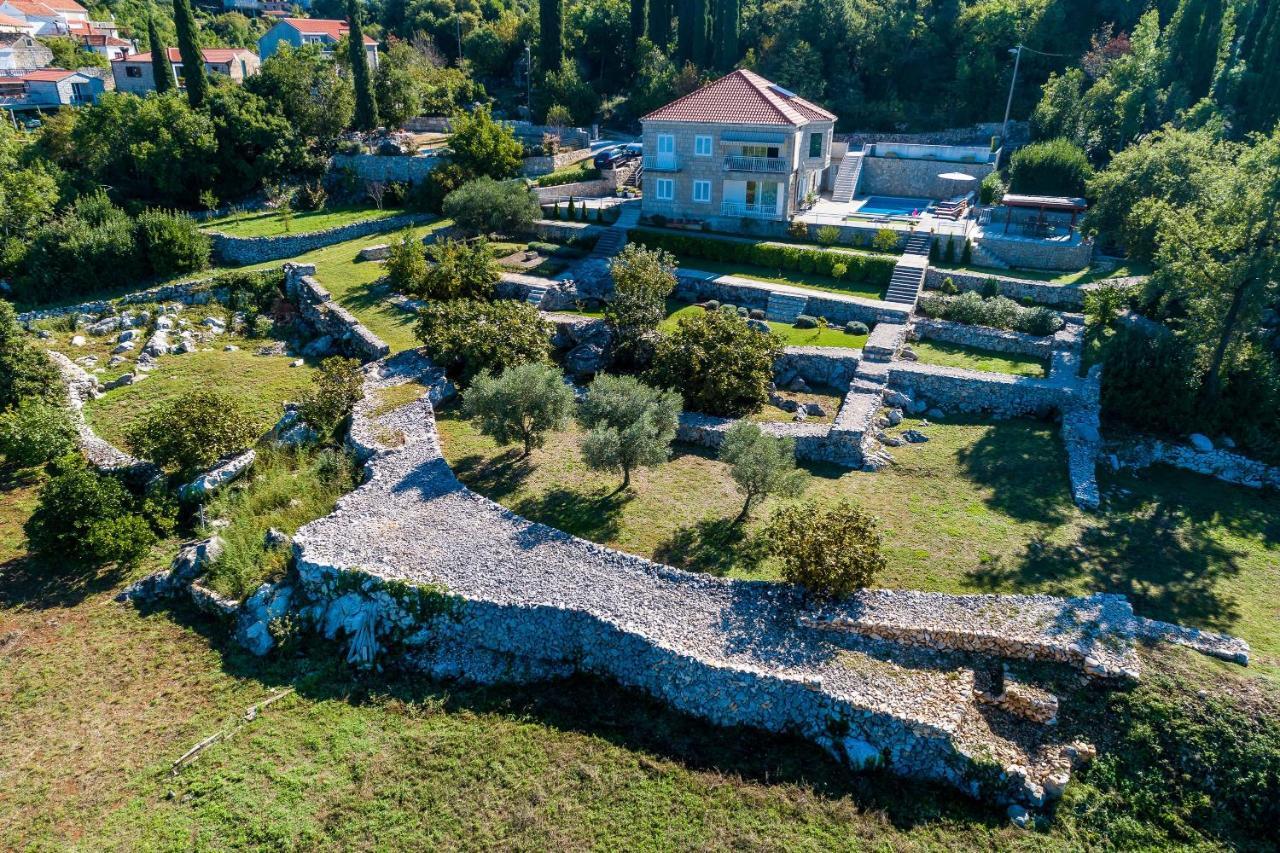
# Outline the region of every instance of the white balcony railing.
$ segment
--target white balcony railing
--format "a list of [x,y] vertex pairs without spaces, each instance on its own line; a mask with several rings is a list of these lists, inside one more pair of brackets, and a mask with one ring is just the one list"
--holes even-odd
[[775,205],[765,205],[730,202],[723,202],[721,213],[725,216],[732,216],[763,219],[777,219],[781,217]]
[[735,155],[729,155],[724,158],[724,171],[737,171],[782,174],[788,170],[788,161],[782,158],[770,157],[759,157]]
[[659,172],[673,172],[679,170],[678,161],[675,154],[659,154],[643,156],[643,165],[645,170]]

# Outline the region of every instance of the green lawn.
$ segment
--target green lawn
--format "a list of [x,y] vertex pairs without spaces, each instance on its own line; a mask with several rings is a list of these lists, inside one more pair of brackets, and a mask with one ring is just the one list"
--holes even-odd
[[[789,324],[767,321],[772,334],[780,338],[784,346],[810,346],[860,348],[865,344],[868,335],[853,335],[840,330],[834,330],[824,327],[809,329],[799,329]],[[697,305],[669,301],[667,318],[663,322],[660,328],[670,331],[675,328],[681,317],[693,315],[706,310]]]
[[933,340],[923,340],[910,343],[911,348],[919,357],[919,362],[996,373],[1002,373],[1041,378],[1046,377],[1048,370],[1047,360],[1022,355],[996,352],[975,347]]
[[594,180],[600,177],[600,171],[593,166],[593,157],[588,157],[575,163],[560,168],[548,174],[540,176],[534,179],[536,184],[541,187],[549,187],[584,181]]
[[1071,272],[1065,272],[1019,269],[1005,269],[970,265],[965,267],[936,265],[944,274],[949,271],[962,272],[1030,280],[1063,285],[1081,285],[1112,278],[1150,275],[1152,271],[1151,265],[1136,261],[1127,261],[1108,271],[1093,267]]
[[271,210],[235,214],[201,223],[203,229],[238,237],[257,237],[312,233],[367,220],[387,218],[401,214],[404,210],[397,208],[379,209],[371,207],[340,208],[295,212],[287,226],[278,211]]
[[729,263],[677,255],[677,265],[716,274],[736,276],[767,282],[877,300],[883,299],[884,288],[861,283],[838,280],[821,275],[765,268],[746,263]]

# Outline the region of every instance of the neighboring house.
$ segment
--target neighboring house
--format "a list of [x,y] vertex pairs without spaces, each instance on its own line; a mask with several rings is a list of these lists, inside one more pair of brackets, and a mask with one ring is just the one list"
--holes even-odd
[[0,33],[16,33],[34,35],[38,29],[37,25],[30,24],[23,19],[0,13]]
[[92,33],[78,34],[76,36],[84,48],[99,54],[110,62],[112,62],[126,58],[134,52],[135,48],[134,44],[127,40],[104,33],[90,32]]
[[288,16],[294,5],[308,11],[312,5],[310,0],[300,0],[300,2],[289,2],[289,0],[223,0],[223,10],[228,11],[238,11],[242,13],[272,14]]
[[69,35],[75,24],[89,24],[89,12],[74,0],[0,0],[0,15],[22,20],[30,27],[36,28],[33,35],[46,36]]
[[0,76],[0,108],[12,111],[41,110],[95,103],[106,89],[102,80],[84,72],[58,69],[44,69],[25,73]]
[[[229,77],[238,84],[258,71],[260,63],[258,56],[248,49],[238,48],[204,48],[202,52],[206,72],[211,75],[220,74]],[[142,95],[155,90],[155,83],[151,53],[146,51],[112,62],[112,73],[117,91],[127,92]],[[182,63],[179,49],[171,46],[166,52],[180,86],[182,82]]]
[[51,50],[31,36],[22,32],[0,32],[0,71],[31,70],[44,68],[52,63],[53,55]]
[[818,192],[828,168],[835,115],[750,71],[739,69],[643,117],[644,174],[642,211],[646,215],[702,223],[724,230],[738,230],[744,218],[785,221],[805,207]]
[[[259,57],[266,62],[283,44],[297,48],[307,44],[318,44],[326,55],[331,55],[341,38],[349,32],[347,22],[335,20],[286,17],[281,19],[259,39]],[[378,42],[365,35],[364,41],[370,67],[376,67],[378,63],[377,48]]]

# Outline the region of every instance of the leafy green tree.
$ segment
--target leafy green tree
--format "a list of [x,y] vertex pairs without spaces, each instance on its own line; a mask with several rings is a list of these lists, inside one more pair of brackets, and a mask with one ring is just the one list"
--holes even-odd
[[68,36],[39,37],[40,42],[50,49],[53,54],[52,63],[54,67],[64,68],[73,70],[86,67],[108,68],[109,64],[105,57],[91,50],[85,48],[76,38]]
[[168,276],[201,270],[208,267],[211,254],[211,239],[199,229],[198,225],[190,216],[170,211],[148,209],[139,214],[136,221],[137,245],[149,270],[156,275]]
[[113,562],[130,565],[141,559],[155,542],[155,536],[146,520],[134,511],[135,501],[122,484],[112,477],[94,472],[78,460],[73,460],[43,487],[36,509],[23,527],[33,551],[71,564],[96,565]]
[[561,106],[568,111],[570,118],[566,124],[586,125],[592,120],[600,104],[599,95],[589,82],[584,79],[576,62],[566,62],[557,70],[548,72],[544,77],[542,84],[534,94],[542,106],[544,112],[549,111],[552,106]]
[[616,332],[616,345],[619,357],[633,364],[645,364],[651,355],[651,346],[647,343],[666,315],[666,301],[677,285],[674,257],[662,249],[652,250],[636,244],[628,244],[609,264],[614,285],[613,293],[605,308],[605,317]]
[[1034,143],[1016,151],[1010,160],[1010,191],[1017,193],[1040,195],[1080,196],[1084,194],[1088,180],[1092,177],[1092,169],[1083,150],[1063,138],[1044,142]]
[[224,198],[239,198],[269,182],[278,181],[289,172],[308,165],[302,143],[288,120],[277,112],[267,100],[239,85],[217,85],[211,91],[204,110],[212,122],[216,143],[215,152],[210,162],[217,196]]
[[322,150],[331,148],[337,137],[351,124],[354,108],[354,92],[350,82],[339,74],[335,63],[324,56],[316,44],[295,49],[284,46],[263,63],[257,73],[246,80],[244,87],[261,96],[294,127],[301,137]]
[[356,129],[368,131],[378,127],[378,114],[364,41],[361,3],[357,0],[347,0],[347,18],[349,22],[348,49],[355,99],[354,121]]
[[158,94],[164,94],[177,88],[172,64],[169,60],[166,46],[161,40],[153,12],[147,15],[147,32],[155,90]]
[[573,389],[566,384],[560,370],[548,363],[533,362],[506,368],[498,377],[486,372],[477,376],[463,397],[464,411],[468,417],[478,422],[480,431],[500,444],[522,443],[524,457],[528,456],[534,448],[543,446],[547,432],[564,429],[570,421],[575,400]]
[[388,38],[386,49],[380,56],[378,66],[374,73],[374,86],[379,116],[389,126],[401,126],[409,119],[419,115],[450,114],[484,97],[484,89],[464,68],[450,67],[439,64],[433,55],[402,39]]
[[188,99],[192,107],[197,109],[203,105],[208,95],[209,85],[204,66],[203,54],[200,48],[198,31],[191,5],[189,0],[173,0],[174,21],[180,57],[182,61],[182,75]]
[[514,177],[521,167],[523,149],[511,129],[494,121],[489,109],[486,105],[472,112],[458,115],[454,120],[453,130],[449,144],[452,151],[452,162],[460,167],[471,178],[485,176],[498,180]]
[[536,193],[522,180],[497,181],[487,177],[482,177],[463,185],[446,196],[443,205],[443,214],[453,220],[457,226],[473,234],[489,234],[512,235],[528,229],[541,214]]
[[781,562],[783,579],[805,588],[811,594],[820,598],[842,598],[870,585],[886,566],[881,540],[875,519],[845,500],[825,510],[812,501],[783,507],[775,511],[762,534],[775,558]]
[[500,270],[493,257],[492,249],[486,241],[479,240],[472,243],[442,237],[423,250],[424,265],[420,265],[416,257],[417,250],[402,242],[390,270],[393,283],[404,293],[420,298],[436,300],[464,299],[491,300],[500,277]]
[[563,0],[538,0],[540,29],[538,58],[541,69],[546,72],[559,70],[563,57]]
[[135,453],[174,473],[188,475],[207,469],[219,460],[244,450],[252,444],[256,437],[253,421],[236,401],[220,391],[202,388],[188,395],[155,405],[143,414],[142,419],[128,431],[126,441]]
[[0,414],[0,453],[10,464],[20,468],[41,465],[66,455],[76,448],[77,430],[66,408],[35,398],[28,398],[7,414]]
[[620,489],[629,488],[632,470],[659,465],[669,458],[671,444],[675,437],[681,409],[678,395],[671,392],[649,386],[632,376],[603,374],[597,377],[592,383],[578,413],[579,421],[589,432],[582,445],[583,460],[594,470],[622,471],[623,479]]
[[787,498],[799,497],[808,485],[808,473],[795,467],[795,439],[767,436],[758,425],[746,420],[740,420],[726,431],[719,453],[719,459],[729,465],[732,478],[745,499],[742,509],[732,523],[736,526],[746,520],[754,506],[769,494]]
[[392,286],[397,292],[404,293],[421,292],[425,287],[428,270],[426,255],[426,248],[422,240],[414,235],[411,230],[406,230],[402,235],[400,241],[391,245],[385,268]]
[[510,367],[531,362],[545,362],[549,359],[552,328],[533,306],[512,300],[482,301],[466,299],[453,299],[433,302],[419,311],[415,333],[432,360],[455,374],[465,383],[481,372],[498,373]]
[[758,332],[737,316],[718,311],[709,311],[682,318],[674,332],[663,336],[658,342],[650,377],[657,385],[677,390],[683,398],[687,409],[708,414],[737,417],[757,411],[767,399],[775,361],[783,349],[775,336]]
[[332,433],[364,397],[364,376],[361,364],[358,360],[334,355],[322,361],[312,380],[311,386],[305,393],[299,409],[300,417],[323,435]]
[[124,211],[112,205],[103,191],[80,197],[63,215],[41,227],[35,234],[21,275],[15,282],[15,291],[27,301],[46,302],[103,288],[129,284],[146,273],[146,264],[137,246],[134,223]]

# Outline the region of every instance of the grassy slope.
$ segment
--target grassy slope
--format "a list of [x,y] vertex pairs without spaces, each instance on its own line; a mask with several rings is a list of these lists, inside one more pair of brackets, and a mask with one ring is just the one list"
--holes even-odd
[[917,354],[921,362],[988,372],[1003,373],[1042,378],[1047,374],[1048,361],[1027,356],[996,352],[973,347],[937,341],[923,340],[911,343],[911,347]]
[[815,274],[766,268],[747,263],[729,263],[700,258],[677,255],[678,266],[719,274],[745,277],[762,281],[876,300],[883,299],[884,289],[859,282],[846,282]]
[[945,265],[935,265],[944,273],[949,271],[964,272],[1036,281],[1064,285],[1072,284],[1079,285],[1107,279],[1132,276],[1149,275],[1151,271],[1151,266],[1140,262],[1127,262],[1107,271],[1091,267],[1072,272],[1060,272],[1023,269],[1008,269],[984,267],[975,265],[964,267]]
[[295,212],[288,230],[277,211],[254,212],[234,215],[201,223],[202,228],[238,237],[253,237],[293,235],[322,231],[366,220],[386,218],[404,212],[399,209],[353,208],[339,208],[314,211]]
[[[772,334],[781,338],[783,346],[811,346],[861,348],[867,340],[868,335],[854,335],[846,333],[842,330],[832,330],[828,328],[800,329],[788,324],[767,321]],[[706,310],[698,306],[670,301],[668,307],[669,314],[660,327],[667,330],[674,329],[681,317],[693,315]]]

